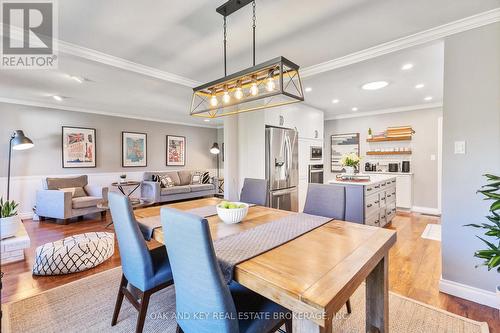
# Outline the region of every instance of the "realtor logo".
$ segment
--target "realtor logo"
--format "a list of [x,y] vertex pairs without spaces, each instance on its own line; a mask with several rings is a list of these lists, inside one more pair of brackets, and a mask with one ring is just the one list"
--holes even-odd
[[1,49],[2,53],[1,66],[2,69],[51,69],[57,67],[56,43],[57,39],[55,38],[57,14],[55,12],[55,5],[54,1],[43,1],[31,0],[30,2],[5,0],[1,2],[2,15],[2,44]]

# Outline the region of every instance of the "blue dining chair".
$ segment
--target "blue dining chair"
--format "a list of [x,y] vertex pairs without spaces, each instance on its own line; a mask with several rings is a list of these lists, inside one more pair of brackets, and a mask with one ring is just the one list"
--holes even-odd
[[[276,332],[284,323],[287,333],[292,333],[292,324],[290,311],[233,281],[228,286],[224,280],[215,253],[207,220],[196,215],[169,208],[161,208],[161,221],[164,232],[164,237],[170,261],[175,282],[176,300],[176,312],[183,315],[177,318],[177,332],[194,333],[257,333]],[[270,317],[262,316],[251,316],[251,314],[268,313]],[[246,319],[237,316],[242,313],[248,314]],[[201,313],[203,317],[195,316]],[[279,318],[290,318],[285,320]]]
[[[312,183],[308,185],[308,190],[305,204],[303,212],[307,214],[320,216],[340,220],[345,220],[346,201],[345,194],[345,187],[341,186],[335,186],[324,184],[314,184]],[[350,315],[351,311],[352,313],[350,300],[349,298],[346,303],[347,311]]]
[[[141,333],[143,329],[150,297],[154,293],[173,284],[172,274],[166,250],[164,246],[149,250],[133,214],[129,199],[125,196],[115,193],[109,193],[108,198],[109,206],[114,223],[115,233],[117,237],[123,272],[111,324],[112,326],[116,325],[124,295],[138,311],[138,319],[136,325],[136,333]],[[134,295],[128,288],[129,283],[138,295]]]
[[268,181],[265,179],[261,179],[245,178],[244,181],[240,196],[240,201],[246,203],[258,205],[263,206],[267,206],[268,185]]

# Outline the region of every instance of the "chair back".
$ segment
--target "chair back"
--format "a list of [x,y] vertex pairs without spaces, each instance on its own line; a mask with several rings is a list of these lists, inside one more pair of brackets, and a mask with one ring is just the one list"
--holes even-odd
[[323,184],[309,184],[304,210],[303,212],[308,214],[326,217],[334,219],[345,220],[345,189],[343,186],[339,186]]
[[244,181],[240,196],[240,201],[242,202],[264,206],[268,205],[267,204],[268,186],[268,181],[265,179],[261,179],[245,178]]
[[[186,332],[203,332],[238,333],[239,329],[236,309],[229,288],[224,281],[215,254],[207,220],[196,215],[169,208],[161,208],[161,221],[164,233],[164,238],[175,284],[176,298],[176,312],[182,315],[176,319],[180,327]],[[195,317],[200,313],[208,315],[203,318]]]
[[118,242],[123,273],[129,282],[134,286],[142,291],[146,291],[154,286],[152,279],[154,273],[153,268],[153,262],[142,233],[133,214],[129,199],[125,196],[115,193],[109,193],[108,198],[109,206],[114,224],[115,232]]

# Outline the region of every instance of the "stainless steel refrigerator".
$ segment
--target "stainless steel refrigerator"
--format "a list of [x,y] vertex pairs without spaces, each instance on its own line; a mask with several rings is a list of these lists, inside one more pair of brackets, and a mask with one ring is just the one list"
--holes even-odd
[[269,190],[268,203],[270,207],[290,211],[298,211],[298,133],[296,130],[267,126],[266,129],[266,178],[269,182]]

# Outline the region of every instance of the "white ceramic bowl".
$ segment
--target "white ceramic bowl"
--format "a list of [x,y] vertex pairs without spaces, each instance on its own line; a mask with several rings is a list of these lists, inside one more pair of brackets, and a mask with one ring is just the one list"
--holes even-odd
[[223,208],[218,205],[216,207],[218,216],[224,223],[229,224],[233,224],[241,222],[246,216],[248,212],[248,209],[249,205],[245,203],[239,202],[233,202],[238,205],[242,205],[246,206],[242,208],[229,209]]

